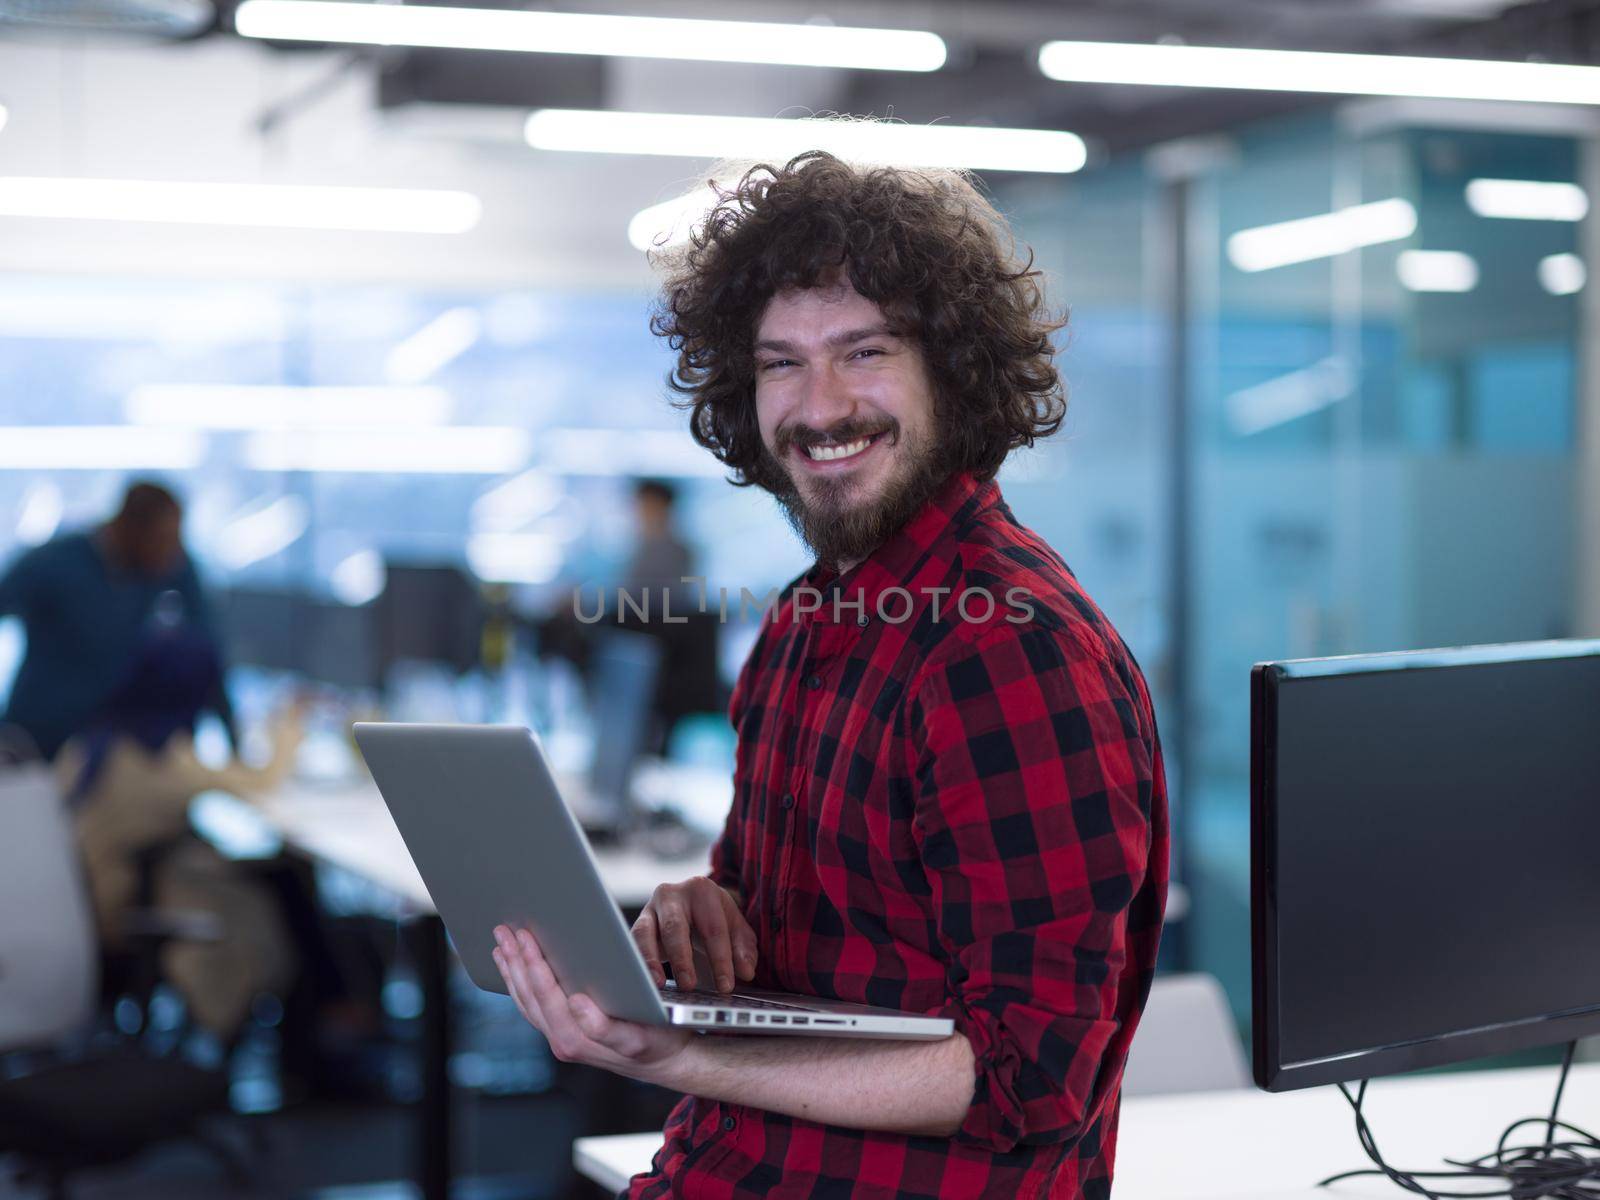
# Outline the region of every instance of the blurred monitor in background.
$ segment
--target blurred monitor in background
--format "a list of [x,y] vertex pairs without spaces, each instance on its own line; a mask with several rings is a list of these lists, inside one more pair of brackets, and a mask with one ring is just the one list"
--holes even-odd
[[[18,615],[25,631],[26,650],[1,721],[18,727],[51,759],[69,738],[85,729],[132,670],[143,646],[156,636],[187,625],[213,639],[212,621],[195,568],[182,543],[182,505],[172,492],[160,484],[140,480],[127,488],[116,515],[99,527],[66,533],[21,554],[0,575],[0,615]],[[216,685],[202,707],[219,714],[232,740],[233,716],[218,670]]]
[[442,664],[461,674],[480,665],[485,608],[477,582],[458,566],[390,563],[386,565],[386,586],[372,606],[377,675],[383,679],[397,662],[418,661]]
[[374,689],[380,686],[375,613],[373,605],[353,606],[314,598],[299,592],[235,587],[217,595],[217,623],[231,662],[258,667],[268,671],[292,673],[315,682],[348,689]]

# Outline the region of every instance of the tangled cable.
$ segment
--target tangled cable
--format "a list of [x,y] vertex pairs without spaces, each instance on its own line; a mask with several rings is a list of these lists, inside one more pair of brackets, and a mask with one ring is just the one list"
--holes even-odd
[[[1341,1173],[1320,1181],[1319,1187],[1357,1176],[1384,1175],[1402,1189],[1432,1200],[1482,1200],[1488,1196],[1513,1200],[1600,1200],[1600,1138],[1557,1117],[1575,1051],[1576,1041],[1566,1047],[1550,1116],[1522,1118],[1506,1128],[1493,1152],[1468,1161],[1445,1160],[1454,1170],[1402,1171],[1384,1161],[1362,1110],[1368,1081],[1362,1080],[1354,1095],[1344,1083],[1337,1085],[1354,1111],[1359,1141],[1375,1167]],[[1446,1191],[1432,1190],[1421,1181],[1425,1179],[1459,1183],[1496,1181],[1505,1185],[1499,1190]],[[1511,1146],[1516,1131],[1527,1125],[1544,1125],[1547,1134],[1541,1145]],[[1557,1131],[1574,1136],[1569,1140],[1556,1141]]]

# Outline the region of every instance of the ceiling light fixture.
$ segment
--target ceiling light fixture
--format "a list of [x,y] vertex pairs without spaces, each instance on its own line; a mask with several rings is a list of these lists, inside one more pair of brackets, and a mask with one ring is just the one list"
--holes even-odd
[[1403,239],[1414,233],[1417,223],[1416,209],[1406,200],[1396,198],[1354,206],[1328,213],[1252,228],[1235,233],[1226,241],[1229,260],[1241,271],[1254,272],[1338,255],[1357,248]]
[[394,384],[418,384],[425,381],[473,347],[483,335],[483,320],[477,308],[461,306],[444,311],[393,347],[386,357],[384,371],[387,378]]
[[1576,254],[1562,253],[1541,258],[1537,270],[1540,285],[1549,293],[1556,296],[1568,296],[1581,292],[1586,284],[1587,273],[1584,261]]
[[1477,215],[1488,218],[1542,220],[1577,222],[1588,214],[1589,204],[1585,190],[1574,183],[1521,180],[1478,178],[1466,184],[1465,199],[1470,209]]
[[473,229],[481,217],[481,202],[467,192],[360,187],[0,176],[0,216],[386,232],[457,234]]
[[1039,51],[1038,63],[1043,75],[1062,82],[1099,83],[1571,104],[1600,104],[1600,67],[1507,61],[1202,46],[1051,41]]
[[822,25],[687,19],[435,6],[336,2],[332,0],[247,0],[237,10],[234,27],[241,36],[260,39],[554,53],[920,72],[936,71],[945,64],[947,50],[942,39],[931,32]]
[[197,467],[205,457],[208,442],[203,434],[190,430],[129,428],[125,426],[14,426],[0,428],[0,469],[49,470],[105,470],[109,469],[179,471]]
[[1472,291],[1478,284],[1480,272],[1476,260],[1466,253],[1457,251],[1412,249],[1401,252],[1396,261],[1396,271],[1401,284],[1412,292],[1451,293],[1464,293]]
[[603,153],[781,160],[811,150],[825,150],[848,160],[900,166],[1067,173],[1081,170],[1088,158],[1084,141],[1066,131],[908,124],[865,120],[736,117],[543,108],[528,116],[525,138],[534,149]]
[[355,429],[300,432],[262,432],[249,435],[243,457],[248,468],[266,471],[300,471],[334,473],[509,474],[525,466],[531,449],[528,431],[514,427],[460,426],[434,429]]
[[246,431],[336,426],[441,426],[450,422],[454,397],[439,387],[369,387],[351,386],[297,387],[260,385],[151,384],[136,387],[123,404],[124,417],[130,424]]

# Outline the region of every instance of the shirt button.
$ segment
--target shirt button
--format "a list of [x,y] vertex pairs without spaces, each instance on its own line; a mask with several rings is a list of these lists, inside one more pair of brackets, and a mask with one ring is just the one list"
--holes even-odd
[[822,685],[822,679],[820,675],[816,674],[811,674],[806,681],[808,687],[813,690],[819,689]]
[[784,809],[792,809],[795,803],[795,798],[792,793],[785,793],[781,800],[781,804]]
[[870,619],[865,613],[858,616],[856,624],[860,627],[865,627],[870,623]]
[[735,1130],[737,1125],[736,1119],[731,1116],[726,1116],[722,1122],[722,1126],[725,1131],[731,1132]]

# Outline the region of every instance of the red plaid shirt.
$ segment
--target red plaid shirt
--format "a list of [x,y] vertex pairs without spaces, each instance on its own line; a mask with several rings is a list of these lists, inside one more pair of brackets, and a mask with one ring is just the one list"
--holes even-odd
[[631,1181],[630,1196],[754,1197],[1108,1197],[1123,1063],[1154,972],[1167,881],[1168,821],[1160,747],[1146,684],[1130,652],[1057,555],[1013,517],[995,485],[957,474],[902,530],[843,578],[815,567],[770,612],[736,687],[730,711],[738,736],[734,805],[712,859],[712,878],[738,890],[761,951],[756,986],[951,1017],[976,1054],[975,1096],[959,1132],[945,1139],[837,1127],[687,1096],[672,1113],[651,1171]]

